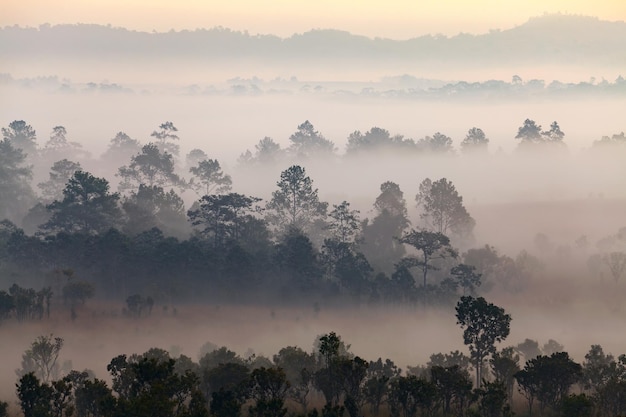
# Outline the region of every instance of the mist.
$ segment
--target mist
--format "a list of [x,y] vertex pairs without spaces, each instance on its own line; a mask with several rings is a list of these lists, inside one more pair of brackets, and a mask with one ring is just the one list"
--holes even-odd
[[[626,260],[626,148],[624,116],[626,84],[622,76],[624,25],[571,16],[549,16],[506,31],[477,36],[425,37],[404,41],[364,38],[337,31],[316,31],[286,38],[219,30],[151,34],[93,25],[0,29],[0,110],[6,171],[0,170],[0,352],[0,401],[10,401],[10,412],[17,414],[16,383],[27,370],[26,352],[41,334],[63,337],[58,376],[86,368],[111,385],[107,364],[118,355],[140,354],[156,347],[200,363],[207,342],[233,350],[252,370],[257,357],[271,359],[284,347],[297,346],[321,360],[319,337],[335,331],[353,354],[368,361],[390,357],[406,376],[431,362],[433,353],[468,352],[454,310],[465,296],[484,297],[512,315],[510,334],[496,348],[511,346],[527,360],[519,346],[528,338],[543,344],[555,339],[580,364],[593,344],[616,356],[623,354]],[[430,183],[439,181],[451,188],[460,227],[438,226],[423,199]],[[285,216],[280,186],[295,167],[311,185],[303,218]],[[450,239],[449,251],[430,261],[406,237],[411,233],[438,232]],[[161,182],[133,167],[151,147],[172,169]],[[107,216],[97,218],[105,204],[75,215],[95,199],[71,193],[75,185],[94,186],[109,204]],[[31,149],[22,155],[10,152],[19,137],[11,130],[19,120],[33,129]],[[597,30],[583,47],[547,32],[552,23],[575,35],[583,27]],[[477,286],[454,281],[454,266],[468,264],[479,275]],[[353,229],[339,233],[334,216],[342,203]],[[198,174],[203,161],[218,167],[210,181]],[[468,140],[473,127],[485,135],[477,152]],[[58,41],[78,32],[91,41],[72,45]],[[65,158],[81,166],[64,173],[53,165]],[[511,401],[517,413],[526,411],[518,392]],[[128,149],[115,148],[115,138],[126,133]],[[63,146],[55,148],[53,138],[63,127]],[[263,138],[271,138],[272,152],[262,154]],[[323,405],[321,392],[313,384],[315,406]],[[18,305],[20,295],[32,301],[22,312]],[[502,51],[518,39],[518,53]],[[562,54],[540,48],[542,39]],[[48,34],[48,50],[36,41]],[[576,391],[592,395],[580,380]],[[382,142],[365,142],[370,133]]]

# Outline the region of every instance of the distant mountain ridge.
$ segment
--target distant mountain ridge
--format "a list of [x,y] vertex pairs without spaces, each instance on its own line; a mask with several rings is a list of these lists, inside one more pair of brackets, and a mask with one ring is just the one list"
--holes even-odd
[[107,26],[87,24],[49,26],[44,24],[38,28],[0,27],[0,60],[27,57],[64,58],[72,57],[109,59],[140,58],[157,59],[166,56],[197,60],[252,59],[256,60],[313,62],[323,59],[363,62],[381,60],[390,60],[402,62],[424,62],[531,63],[577,65],[588,64],[618,66],[626,65],[626,22],[610,22],[591,17],[568,15],[543,15],[511,29],[494,31],[479,35],[460,34],[452,37],[426,35],[406,40],[394,40],[361,36],[338,30],[313,30],[285,38],[272,35],[253,35],[220,27],[190,31],[141,32]]

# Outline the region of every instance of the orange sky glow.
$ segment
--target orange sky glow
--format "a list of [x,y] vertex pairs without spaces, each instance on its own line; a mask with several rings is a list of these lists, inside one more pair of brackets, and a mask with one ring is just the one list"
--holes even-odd
[[613,0],[491,0],[376,0],[274,0],[268,1],[254,0],[72,0],[9,0],[0,7],[0,26],[37,26],[41,24],[84,23],[108,24],[143,31],[162,31],[204,28],[219,26],[256,33],[285,36],[310,30],[333,28],[373,37],[405,39],[430,33],[435,34],[454,35],[460,33],[485,33],[492,29],[506,29],[523,23],[532,17],[550,13],[559,13],[592,16],[611,21],[626,21],[626,2]]

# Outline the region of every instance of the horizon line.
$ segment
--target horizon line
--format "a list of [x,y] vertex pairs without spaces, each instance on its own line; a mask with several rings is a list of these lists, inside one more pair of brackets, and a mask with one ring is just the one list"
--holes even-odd
[[192,32],[222,30],[245,35],[252,37],[274,37],[280,39],[287,39],[313,32],[333,32],[346,33],[352,36],[365,38],[373,40],[408,41],[425,37],[448,38],[448,39],[460,36],[482,36],[516,29],[524,26],[535,20],[554,17],[579,18],[593,20],[605,23],[618,23],[626,24],[626,20],[606,20],[596,16],[561,12],[551,13],[547,13],[529,17],[525,22],[505,28],[491,28],[483,32],[459,32],[453,35],[445,35],[441,33],[430,33],[404,38],[397,38],[381,36],[375,36],[365,35],[339,28],[330,28],[313,27],[300,32],[295,32],[288,36],[282,36],[272,33],[252,33],[246,29],[240,30],[220,25],[209,27],[197,27],[193,29],[174,29],[158,31],[154,29],[150,31],[122,26],[117,26],[110,23],[105,24],[101,23],[78,22],[70,23],[53,23],[45,22],[35,26],[27,25],[23,26],[18,24],[0,26],[0,30],[17,28],[26,30],[31,29],[38,30],[66,26],[88,26],[101,27],[116,30],[124,30],[132,33],[155,34],[173,34]]

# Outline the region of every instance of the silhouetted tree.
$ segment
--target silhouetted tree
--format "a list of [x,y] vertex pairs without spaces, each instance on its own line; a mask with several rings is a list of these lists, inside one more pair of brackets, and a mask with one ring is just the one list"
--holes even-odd
[[450,258],[455,258],[458,256],[455,250],[451,247],[449,238],[441,233],[435,232],[411,230],[413,231],[404,234],[399,240],[399,242],[409,245],[416,249],[421,254],[421,258],[412,256],[404,258],[404,264],[408,267],[418,267],[421,271],[423,279],[423,288],[426,288],[428,271],[439,269],[433,262],[435,261]]
[[483,275],[475,272],[476,268],[474,266],[463,264],[459,264],[451,269],[450,273],[456,280],[456,281],[461,288],[463,288],[463,296],[467,295],[467,291],[468,292],[473,295],[475,289],[481,285],[480,277]]
[[184,237],[188,236],[189,230],[183,199],[173,190],[167,192],[161,187],[155,185],[151,186],[140,184],[137,191],[132,191],[129,196],[125,197],[122,205],[126,218],[124,229],[125,232],[133,236],[156,227],[163,231],[165,235],[169,236]]
[[279,368],[266,368],[262,367],[252,371],[250,376],[251,380],[251,396],[255,401],[255,405],[250,407],[250,415],[260,417],[282,417],[288,412],[284,405],[285,399],[290,385],[286,378],[285,372]]
[[515,374],[520,370],[519,363],[519,355],[515,353],[515,349],[510,346],[499,351],[494,352],[489,362],[491,369],[496,381],[500,381],[504,385],[509,403],[512,401],[513,395],[513,391],[515,380]]
[[267,213],[266,217],[268,221],[279,233],[284,233],[290,229],[298,229],[304,232],[309,232],[316,221],[321,221],[325,220],[328,203],[320,202],[318,196],[318,190],[313,188],[313,183],[303,167],[294,165],[281,173],[281,180],[277,182],[278,190],[272,193],[272,198],[266,205]]
[[41,226],[42,230],[54,233],[61,232],[71,233],[80,232],[90,234],[98,234],[118,225],[121,219],[121,211],[118,206],[119,194],[109,194],[109,184],[106,179],[95,177],[88,172],[76,171],[63,190],[63,200],[57,200],[46,206],[51,215],[50,221]]
[[[569,358],[568,352],[558,352],[548,356],[541,355],[527,361],[524,369],[516,373],[515,377],[521,389],[528,398],[532,396],[540,401],[541,411],[547,406],[555,409],[560,405],[562,400],[567,396],[572,385],[580,381],[582,374],[582,367],[578,364]],[[529,405],[533,402],[529,398]]]
[[537,125],[535,121],[530,119],[526,119],[521,127],[519,127],[518,132],[515,138],[521,140],[521,144],[540,143],[542,139],[541,125]]
[[201,233],[205,236],[213,238],[214,247],[222,247],[226,242],[231,241],[238,242],[242,237],[244,230],[243,224],[261,210],[256,204],[262,200],[260,198],[252,197],[236,193],[231,193],[224,195],[206,195],[201,198],[198,210],[188,210],[188,216],[193,225],[201,227]]
[[328,215],[329,219],[328,228],[331,231],[332,237],[342,243],[349,244],[355,243],[355,240],[359,233],[360,225],[358,210],[350,210],[350,203],[344,201],[338,205],[333,205],[333,210]]
[[463,336],[465,344],[469,346],[471,356],[474,361],[474,365],[476,370],[476,386],[481,387],[483,363],[486,357],[496,352],[495,343],[504,340],[509,335],[511,316],[505,313],[504,309],[488,302],[482,297],[476,298],[469,296],[463,296],[457,304],[456,309],[457,324],[464,328]]

